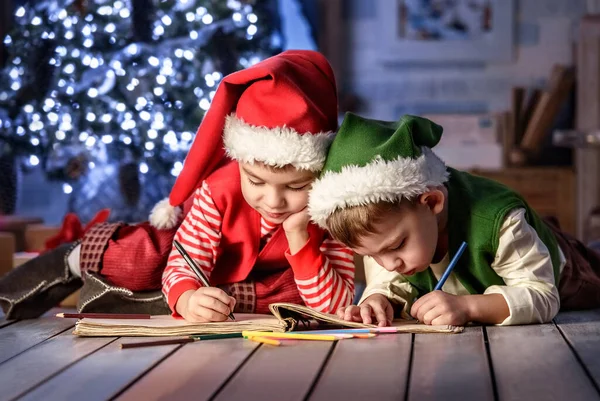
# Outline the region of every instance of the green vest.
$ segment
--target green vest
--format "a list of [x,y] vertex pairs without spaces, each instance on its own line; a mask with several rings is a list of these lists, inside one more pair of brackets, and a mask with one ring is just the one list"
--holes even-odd
[[[491,267],[495,257],[499,241],[499,232],[507,213],[516,208],[526,209],[526,220],[536,231],[538,235],[549,250],[557,284],[559,277],[559,251],[555,236],[549,228],[518,194],[498,182],[449,168],[450,178],[446,185],[448,189],[448,211],[449,254],[451,258],[457,251],[462,241],[466,241],[468,245],[453,271],[460,282],[471,294],[481,294],[491,285],[506,285]],[[427,270],[405,278],[417,289],[420,296],[432,291],[438,281],[429,267]]]

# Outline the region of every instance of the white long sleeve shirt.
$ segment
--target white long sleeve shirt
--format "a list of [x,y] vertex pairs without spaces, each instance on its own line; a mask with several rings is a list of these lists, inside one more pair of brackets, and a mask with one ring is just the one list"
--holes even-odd
[[[548,322],[559,312],[560,301],[550,254],[546,246],[526,220],[524,209],[516,209],[508,213],[500,229],[498,250],[491,267],[504,281],[506,285],[488,287],[483,294],[501,294],[508,304],[510,315],[499,325],[510,325]],[[371,295],[378,293],[384,295],[393,303],[403,305],[403,316],[407,315],[417,294],[416,289],[399,273],[387,271],[370,257],[364,257],[365,273],[367,285],[359,304]],[[444,284],[442,290],[448,293],[458,295],[469,295],[468,291],[452,272]],[[441,262],[430,266],[437,280],[441,277],[449,263],[449,258],[447,254]],[[566,261],[564,255],[559,248],[561,273]]]

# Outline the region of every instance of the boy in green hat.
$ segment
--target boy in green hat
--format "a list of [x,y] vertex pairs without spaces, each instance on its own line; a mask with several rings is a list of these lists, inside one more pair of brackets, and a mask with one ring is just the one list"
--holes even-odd
[[[408,313],[423,323],[462,325],[471,321],[505,325],[549,322],[560,309],[600,308],[600,256],[560,230],[557,226],[540,218],[517,193],[496,182],[450,168],[431,150],[441,139],[442,127],[427,119],[408,115],[395,122],[371,120],[349,113],[345,118],[331,147],[321,176],[314,184],[309,197],[309,214],[317,224],[329,230],[332,236],[365,257],[367,287],[358,305],[341,308],[336,313],[345,319],[387,325],[397,311],[406,317]],[[463,241],[469,245],[440,291],[432,291]]]

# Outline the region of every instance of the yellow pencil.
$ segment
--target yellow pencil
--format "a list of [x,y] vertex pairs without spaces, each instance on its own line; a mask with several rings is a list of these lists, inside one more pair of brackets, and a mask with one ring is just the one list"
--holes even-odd
[[309,334],[287,333],[260,332],[258,331],[243,331],[242,334],[245,337],[263,337],[283,339],[315,340],[318,341],[332,341],[339,340],[341,337],[338,335],[325,335]]
[[281,342],[277,340],[268,338],[260,337],[245,337],[249,340],[256,342],[272,345],[276,346],[280,346],[281,344]]

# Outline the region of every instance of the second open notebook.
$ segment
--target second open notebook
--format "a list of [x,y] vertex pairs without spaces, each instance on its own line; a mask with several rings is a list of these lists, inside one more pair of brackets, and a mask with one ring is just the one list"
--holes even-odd
[[[266,331],[281,332],[292,331],[301,326],[304,330],[309,326],[325,325],[352,328],[369,328],[377,326],[360,323],[345,321],[332,314],[321,313],[307,307],[288,303],[276,303],[269,306],[272,315],[263,315],[235,313],[236,321],[215,322],[207,323],[193,323],[166,315],[153,316],[149,319],[132,320],[128,319],[93,319],[85,318],[77,321],[73,334],[81,336],[173,336],[199,334],[235,333],[247,330],[254,331]],[[407,320],[395,320],[393,325],[403,332],[424,333],[458,333],[462,331],[463,327],[444,325],[430,326]]]

